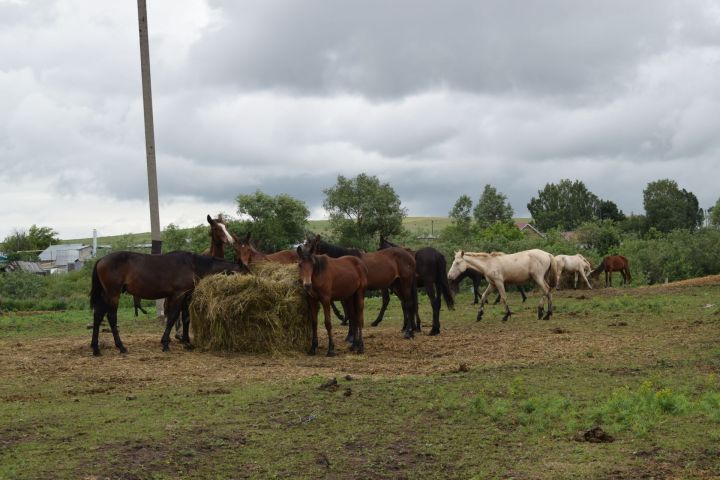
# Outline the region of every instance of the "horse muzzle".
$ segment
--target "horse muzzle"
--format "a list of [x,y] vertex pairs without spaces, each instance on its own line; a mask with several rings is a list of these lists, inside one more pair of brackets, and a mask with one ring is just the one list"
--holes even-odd
[[312,283],[307,282],[309,283],[304,282],[303,285],[303,287],[305,291],[308,295],[312,297],[314,292],[313,291],[313,287]]

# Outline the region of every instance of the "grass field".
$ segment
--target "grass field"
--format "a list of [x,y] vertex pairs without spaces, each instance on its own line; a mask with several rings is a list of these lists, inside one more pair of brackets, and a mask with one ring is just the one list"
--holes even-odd
[[[516,315],[502,324],[500,307],[488,307],[483,322],[474,322],[476,310],[467,291],[458,296],[455,311],[443,310],[440,337],[420,335],[410,342],[401,339],[399,303],[395,298],[381,327],[366,327],[364,356],[352,354],[340,344],[341,328],[335,329],[339,357],[265,356],[185,351],[175,342],[168,354],[160,351],[161,326],[151,317],[132,318],[130,310],[121,311],[119,325],[129,353],[123,356],[114,349],[109,332],[101,335],[102,358],[91,357],[88,311],[0,315],[0,478],[112,478],[135,479],[194,478],[540,478],[716,478],[720,477],[720,277],[665,286],[556,292],[556,314],[550,322],[535,320],[536,292],[522,305],[514,292],[509,299]],[[374,297],[366,302],[368,325],[379,308]],[[422,318],[429,319],[428,299],[421,297]],[[597,425],[615,441],[605,437],[588,431]],[[339,385],[320,388],[332,377]],[[327,343],[321,327],[321,352]]]

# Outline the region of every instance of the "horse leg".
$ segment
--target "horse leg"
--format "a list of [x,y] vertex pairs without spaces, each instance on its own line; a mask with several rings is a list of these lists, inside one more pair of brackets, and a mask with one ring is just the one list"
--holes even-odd
[[589,281],[584,270],[582,270],[581,269],[580,274],[585,283],[589,289],[592,289],[592,286]]
[[174,297],[167,300],[166,307],[167,307],[166,312],[167,317],[165,330],[161,339],[162,349],[164,351],[169,351],[170,334],[180,314],[182,305],[182,297]]
[[440,318],[441,300],[440,293],[436,290],[433,282],[425,282],[425,290],[428,297],[429,298],[433,313],[432,327],[430,333],[428,334],[432,336],[440,334],[440,327],[439,316]]
[[92,334],[91,347],[93,351],[93,356],[100,356],[101,354],[99,347],[99,341],[98,339],[99,335],[100,325],[107,311],[107,305],[103,299],[102,304],[98,305],[98,301],[93,307],[93,330]]
[[476,319],[476,321],[480,321],[482,319],[484,312],[484,306],[487,300],[488,295],[493,291],[495,287],[491,281],[485,290],[482,295],[480,301],[480,305]]
[[404,320],[404,338],[409,339],[414,338],[414,305],[411,298],[404,297],[406,298],[401,298],[401,302]]
[[344,326],[348,325],[348,321],[346,317],[342,314],[340,312],[335,303],[336,302],[331,302],[331,307],[336,317],[341,321],[340,325]]
[[189,325],[190,321],[189,308],[189,304],[191,300],[191,295],[187,295],[183,300],[182,311],[182,323],[183,327],[182,340],[186,349],[193,349],[194,347],[190,340],[189,335]]
[[308,353],[310,355],[316,355],[318,346],[317,324],[318,304],[317,300],[308,298],[309,308],[309,319],[312,329],[312,336],[311,347]]
[[390,294],[388,288],[381,290],[382,296],[382,304],[381,309],[375,321],[370,325],[374,326],[378,326],[383,319],[386,310],[390,300]]
[[546,298],[547,296],[548,302],[548,309],[546,314],[544,315],[543,320],[550,320],[554,310],[552,298],[552,289],[548,286],[546,284],[545,293]]
[[364,309],[364,292],[356,292],[352,300],[354,305],[353,309],[355,313],[353,318],[355,318],[355,326],[354,349],[357,354],[364,354],[364,343],[362,333],[364,325],[364,317],[363,313]]
[[516,287],[518,290],[522,298],[522,302],[524,303],[527,299],[527,296],[522,286],[523,285],[518,284]]
[[354,342],[355,334],[355,325],[354,320],[356,315],[352,303],[346,299],[341,302],[345,316],[347,320],[348,330],[345,341],[352,344]]
[[332,321],[330,303],[329,299],[328,301],[323,301],[322,303],[326,329],[328,338],[328,348],[326,356],[331,357],[336,356],[333,338],[332,333]]
[[110,326],[116,347],[119,349],[120,353],[124,354],[127,353],[127,349],[123,344],[120,338],[119,333],[117,326],[117,308],[113,309],[111,308],[108,313],[108,322]]
[[577,290],[578,277],[578,273],[576,270],[574,273],[574,289]]
[[496,284],[496,289],[497,289],[502,302],[505,307],[505,313],[502,319],[503,322],[507,321],[512,314],[512,313],[507,302],[507,297],[504,285],[504,283],[500,283]]
[[473,286],[474,300],[473,304],[478,304],[480,296],[481,296],[480,291],[480,280],[476,278],[472,279]]

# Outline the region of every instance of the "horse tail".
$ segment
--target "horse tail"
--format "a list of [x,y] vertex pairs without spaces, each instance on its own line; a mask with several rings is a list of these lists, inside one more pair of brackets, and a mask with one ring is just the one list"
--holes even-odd
[[90,299],[90,305],[93,309],[102,307],[104,303],[103,294],[103,288],[98,276],[97,269],[97,261],[93,267],[91,284]]
[[550,260],[550,264],[548,269],[545,274],[545,281],[551,289],[557,287],[558,283],[558,267],[557,262],[555,258],[552,254],[548,254]]
[[454,309],[454,300],[447,277],[447,269],[445,255],[439,254],[439,258],[435,274],[435,282],[440,294],[441,294],[445,301],[446,305],[449,309]]

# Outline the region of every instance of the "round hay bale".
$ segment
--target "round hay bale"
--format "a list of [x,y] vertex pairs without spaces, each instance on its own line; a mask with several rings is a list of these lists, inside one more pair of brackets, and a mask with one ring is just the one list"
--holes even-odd
[[190,324],[195,345],[203,350],[257,353],[275,353],[291,351],[308,351],[311,341],[311,330],[308,320],[308,307],[299,281],[297,266],[270,262],[253,264],[253,275],[211,275],[200,280],[195,288],[190,306],[191,320]]

